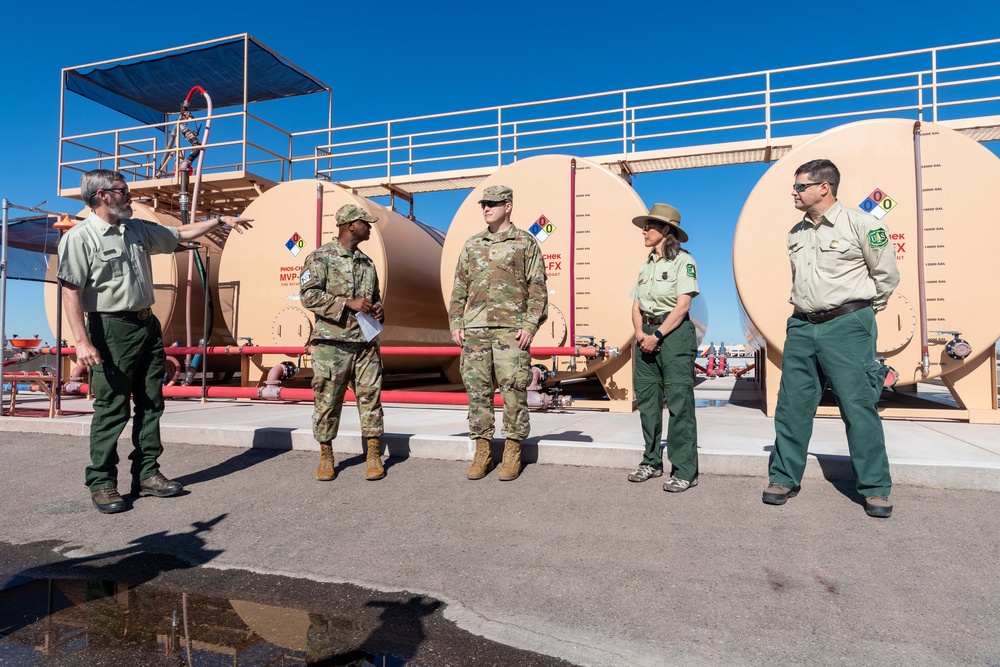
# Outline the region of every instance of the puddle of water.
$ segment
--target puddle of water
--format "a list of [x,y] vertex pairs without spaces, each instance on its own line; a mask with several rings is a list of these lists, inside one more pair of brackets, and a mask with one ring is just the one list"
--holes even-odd
[[[319,613],[240,600],[173,592],[148,584],[131,588],[120,582],[103,580],[31,579],[0,591],[0,664],[35,665],[60,665],[117,664],[190,666],[337,665],[395,667],[415,664],[393,654],[366,649],[367,619]],[[403,619],[407,611],[431,613],[441,605],[440,601],[417,598],[399,608],[389,604],[373,613],[383,616],[374,628]]]
[[727,405],[732,402],[728,400],[710,399],[695,399],[695,408],[714,407],[719,407]]

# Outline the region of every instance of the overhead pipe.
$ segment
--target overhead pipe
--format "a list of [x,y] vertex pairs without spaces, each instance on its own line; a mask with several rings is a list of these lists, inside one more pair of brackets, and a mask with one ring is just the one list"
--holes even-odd
[[[179,201],[182,226],[188,224],[196,218],[198,196],[200,189],[204,160],[199,160],[203,145],[207,144],[211,125],[212,107],[211,98],[202,86],[195,86],[189,92],[181,106],[178,129],[193,147],[190,153],[177,164],[180,181]],[[210,300],[209,278],[197,250],[191,250],[188,257],[188,271],[186,289],[187,300],[185,310],[186,342],[189,347],[193,342],[192,323],[192,312],[193,274],[196,266],[203,285],[206,300]],[[199,138],[197,132],[182,121],[194,120],[189,110],[191,100],[196,91],[205,98],[207,106],[207,116],[203,138]],[[190,166],[196,162],[194,193],[189,195],[188,187]],[[189,353],[184,361],[188,367],[192,364],[192,357]],[[190,212],[187,206],[190,197]]]

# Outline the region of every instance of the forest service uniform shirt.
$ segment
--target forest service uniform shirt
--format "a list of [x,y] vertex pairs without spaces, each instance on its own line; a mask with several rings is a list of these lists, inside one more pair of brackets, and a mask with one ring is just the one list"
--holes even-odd
[[856,209],[845,208],[838,201],[815,223],[807,216],[792,228],[787,237],[787,245],[792,271],[792,288],[790,301],[797,310],[808,313],[832,309],[852,301],[871,300],[876,312],[884,309],[891,294],[899,281],[894,248],[885,225],[875,217]]
[[367,341],[353,312],[345,303],[351,298],[369,298],[373,305],[381,302],[378,279],[373,261],[364,253],[357,249],[350,251],[337,240],[333,240],[308,255],[300,279],[300,298],[302,305],[316,315],[316,324],[310,341],[328,340],[363,343]]
[[652,251],[640,269],[638,280],[630,294],[631,299],[638,302],[640,310],[644,313],[652,315],[663,315],[675,309],[679,295],[690,294],[694,297],[699,293],[696,264],[692,256],[681,249],[673,260],[656,256]]
[[154,302],[153,278],[150,255],[170,253],[176,249],[179,238],[179,229],[139,219],[123,219],[113,226],[92,213],[87,218],[70,229],[59,243],[58,278],[81,289],[81,308],[85,312],[103,312],[138,311],[152,306]]
[[539,245],[532,235],[511,225],[507,230],[494,236],[488,229],[473,236],[466,242],[458,261],[449,311],[450,330],[492,327],[523,329],[534,336],[547,314],[547,299],[546,276]]

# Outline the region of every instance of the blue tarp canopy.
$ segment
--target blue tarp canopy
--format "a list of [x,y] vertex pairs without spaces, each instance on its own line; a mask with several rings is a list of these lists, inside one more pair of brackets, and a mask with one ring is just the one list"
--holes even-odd
[[[110,62],[106,65],[89,66],[64,70],[65,88],[147,124],[163,123],[168,115],[178,113],[181,104],[193,86],[200,85],[210,93],[215,109],[244,104],[244,48],[246,48],[246,90],[248,102],[258,102],[330,90],[327,86],[247,35],[241,35],[213,42],[176,49],[165,53]],[[205,108],[204,98],[197,94],[192,100],[192,109]]]
[[[46,281],[50,262],[54,262],[60,236],[59,231],[52,226],[57,221],[53,216],[39,216],[8,220],[8,254],[7,277],[13,279],[40,281]],[[55,282],[54,274],[48,280]]]

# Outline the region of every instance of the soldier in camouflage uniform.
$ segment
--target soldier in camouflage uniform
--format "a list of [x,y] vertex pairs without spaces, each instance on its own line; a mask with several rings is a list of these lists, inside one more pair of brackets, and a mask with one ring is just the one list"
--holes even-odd
[[382,365],[378,339],[366,340],[357,318],[357,313],[365,313],[382,322],[384,317],[378,280],[373,261],[356,247],[370,237],[371,226],[379,219],[355,204],[346,204],[336,212],[338,238],[322,246],[307,257],[301,277],[300,297],[302,305],[314,313],[316,324],[311,338],[314,400],[313,433],[322,450],[316,480],[329,481],[335,478],[335,470],[332,443],[339,430],[341,412],[348,383],[353,381],[363,434],[367,442],[366,480],[377,480],[386,476],[380,457],[380,437],[383,433],[383,411],[380,399],[382,380]]
[[516,479],[521,471],[520,444],[530,431],[526,390],[531,377],[529,346],[547,312],[546,278],[541,252],[534,237],[511,223],[513,193],[509,187],[497,185],[485,188],[480,202],[487,228],[467,241],[459,258],[449,310],[450,327],[454,344],[462,346],[461,371],[468,394],[470,435],[476,441],[476,453],[468,472],[468,479],[481,479],[493,468],[489,442],[494,433],[493,394],[497,384],[504,400],[503,431],[506,441],[498,478],[504,481]]

